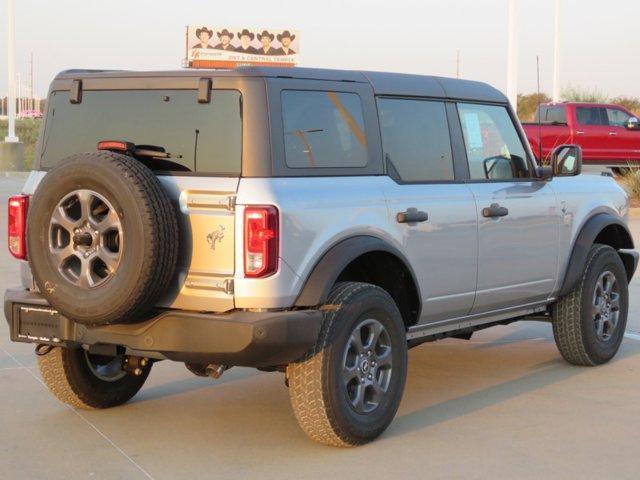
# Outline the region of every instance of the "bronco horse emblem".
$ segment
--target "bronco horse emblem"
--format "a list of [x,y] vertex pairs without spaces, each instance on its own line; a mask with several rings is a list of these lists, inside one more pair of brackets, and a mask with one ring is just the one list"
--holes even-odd
[[207,242],[210,244],[211,250],[215,251],[216,243],[221,242],[224,237],[224,233],[225,227],[219,224],[218,229],[208,234],[206,238]]

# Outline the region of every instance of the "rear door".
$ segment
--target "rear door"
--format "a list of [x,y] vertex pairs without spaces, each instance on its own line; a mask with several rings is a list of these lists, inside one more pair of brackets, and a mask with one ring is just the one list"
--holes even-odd
[[243,86],[233,79],[223,78],[216,79],[208,102],[198,101],[198,78],[192,78],[192,89],[185,79],[170,80],[140,79],[129,79],[112,79],[113,89],[105,90],[99,85],[85,80],[81,103],[70,104],[68,91],[54,91],[50,97],[46,138],[42,148],[41,168],[47,169],[69,155],[94,150],[99,140],[121,140],[162,149],[171,156],[144,160],[158,177],[172,201],[179,216],[180,236],[180,255],[178,269],[168,293],[159,306],[204,311],[226,311],[234,308],[233,281],[235,266],[235,198],[242,166],[243,136]]
[[388,206],[389,226],[395,237],[401,239],[403,250],[414,269],[418,281],[422,299],[421,324],[466,315],[472,307],[475,292],[477,268],[477,230],[475,201],[471,192],[455,170],[445,103],[440,101],[386,97],[377,99],[384,155],[389,176],[384,183],[384,192]]
[[558,240],[559,228],[555,194],[545,182],[532,177],[532,170],[526,150],[506,106],[459,103],[458,108],[463,133],[470,178],[468,183],[477,203],[478,229],[478,266],[477,291],[471,314],[481,313],[533,303],[547,298],[554,286],[557,273]]

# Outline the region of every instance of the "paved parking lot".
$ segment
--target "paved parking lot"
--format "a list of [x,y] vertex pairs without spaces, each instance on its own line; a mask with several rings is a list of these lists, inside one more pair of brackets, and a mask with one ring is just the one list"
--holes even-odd
[[[640,475],[640,341],[632,339],[633,331],[640,333],[640,282],[632,282],[629,333],[615,361],[598,368],[576,368],[563,362],[554,346],[550,325],[528,322],[481,331],[471,341],[447,340],[412,349],[406,393],[395,421],[378,442],[355,449],[338,449],[319,446],[308,440],[296,425],[281,374],[234,368],[217,381],[194,377],[180,364],[165,362],[155,365],[147,384],[133,401],[123,407],[99,412],[76,411],[57,402],[40,382],[32,346],[9,343],[6,322],[0,322],[0,479],[44,478],[51,479],[94,478],[98,479],[255,478],[265,479],[334,478],[373,476],[379,478],[600,478],[637,479]],[[20,189],[22,180],[0,177],[0,242],[6,238],[6,196]],[[2,245],[0,252],[0,290],[19,282],[16,266]],[[634,237],[640,242],[640,220],[633,220]]]

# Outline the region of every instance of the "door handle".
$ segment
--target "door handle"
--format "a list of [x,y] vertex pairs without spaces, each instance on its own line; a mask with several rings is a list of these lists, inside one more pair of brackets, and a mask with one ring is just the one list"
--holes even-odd
[[576,131],[576,135],[584,135],[585,132],[583,131]]
[[609,132],[609,136],[617,136],[617,132]]
[[483,217],[487,218],[502,217],[508,215],[508,209],[505,207],[503,207],[496,203],[492,203],[491,206],[483,208],[482,213]]
[[416,210],[418,209],[411,207],[413,208],[409,208],[404,212],[400,212],[396,214],[396,219],[398,223],[418,223],[423,222],[428,220],[428,216],[427,212]]

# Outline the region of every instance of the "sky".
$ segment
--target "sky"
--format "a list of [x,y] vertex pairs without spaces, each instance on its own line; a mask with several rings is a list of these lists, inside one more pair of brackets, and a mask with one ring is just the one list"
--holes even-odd
[[[460,77],[488,82],[501,90],[506,91],[507,27],[507,0],[328,0],[268,1],[240,0],[224,1],[182,0],[178,2],[162,0],[16,0],[17,69],[26,85],[29,77],[29,54],[34,54],[34,88],[37,96],[44,96],[56,72],[70,68],[115,68],[139,70],[179,69],[185,53],[185,26],[191,24],[283,29],[300,30],[300,66],[372,70],[456,76],[456,51],[460,51]],[[612,96],[640,96],[640,0],[563,0],[561,67],[561,84],[600,92]],[[554,0],[519,0],[519,49],[518,92],[529,93],[536,91],[536,55],[540,57],[542,91],[552,93]],[[0,0],[0,97],[7,92],[6,0]]]

